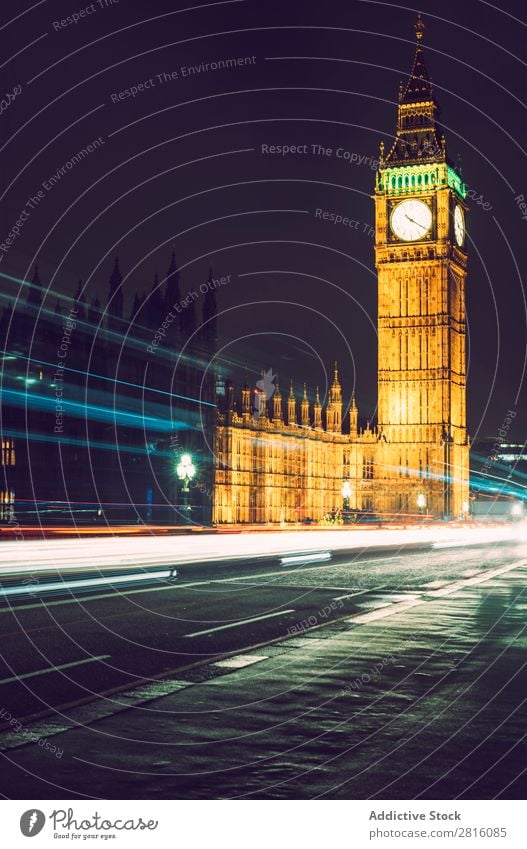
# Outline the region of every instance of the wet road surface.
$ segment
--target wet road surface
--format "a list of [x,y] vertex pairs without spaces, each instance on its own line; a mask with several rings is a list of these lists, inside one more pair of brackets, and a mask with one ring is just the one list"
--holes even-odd
[[[523,797],[522,772],[526,765],[524,736],[526,571],[524,546],[499,545],[489,548],[391,554],[283,569],[258,567],[242,574],[226,574],[154,589],[17,605],[0,613],[3,665],[0,675],[0,705],[24,727],[5,729],[0,738],[4,795],[13,798],[99,797],[104,798],[386,798]],[[40,739],[40,745],[26,743],[30,732]],[[63,668],[49,672],[50,662]]]

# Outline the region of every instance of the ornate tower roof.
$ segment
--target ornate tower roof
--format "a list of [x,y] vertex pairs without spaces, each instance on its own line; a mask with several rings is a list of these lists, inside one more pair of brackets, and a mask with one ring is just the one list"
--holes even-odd
[[396,137],[387,155],[383,157],[384,147],[381,143],[381,166],[408,165],[445,161],[446,155],[444,139],[441,135],[437,122],[439,107],[435,98],[431,81],[425,63],[423,45],[424,24],[419,14],[415,25],[416,37],[416,46],[414,60],[406,86],[401,82],[399,93],[398,113]]
[[433,89],[424,59],[422,43],[425,26],[419,13],[415,28],[417,45],[413,64],[408,81],[405,88],[400,97],[400,102],[405,103],[420,102],[424,100],[433,100]]

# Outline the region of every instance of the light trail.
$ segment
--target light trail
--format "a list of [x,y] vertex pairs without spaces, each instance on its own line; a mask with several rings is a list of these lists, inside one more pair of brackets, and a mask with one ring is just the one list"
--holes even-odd
[[[65,414],[91,421],[107,422],[142,429],[148,429],[166,433],[174,430],[173,421],[169,418],[155,417],[118,409],[118,407],[107,407],[86,402],[74,401],[62,398],[61,403]],[[0,395],[2,402],[25,408],[29,407],[33,409],[45,412],[54,413],[58,400],[53,396],[39,394],[31,392],[14,390],[2,388]],[[131,400],[127,399],[131,405]]]
[[527,523],[517,523],[481,528],[471,527],[425,526],[406,529],[357,529],[250,532],[210,533],[206,534],[194,533],[171,536],[95,537],[87,539],[9,540],[0,544],[0,575],[5,576],[22,573],[36,575],[48,571],[67,571],[90,567],[96,569],[112,566],[127,568],[134,567],[173,566],[178,564],[215,563],[223,561],[260,560],[267,558],[297,557],[303,552],[309,555],[319,553],[374,550],[385,547],[392,549],[407,546],[435,547],[446,544],[454,546],[492,545],[502,543],[527,544]]
[[0,600],[5,597],[15,596],[17,597],[26,595],[37,596],[51,592],[83,589],[97,587],[111,587],[115,584],[125,584],[143,581],[150,583],[154,580],[162,580],[166,581],[176,576],[175,570],[165,570],[159,571],[143,571],[133,574],[106,576],[102,576],[94,578],[57,581],[39,584],[29,583],[10,586],[0,588]]
[[[196,403],[206,406],[215,407],[216,404],[203,401],[199,399],[188,396],[151,387],[146,384],[137,384],[115,377],[110,377],[102,375],[96,372],[89,372],[71,367],[61,364],[62,371],[80,375],[89,378],[127,387],[141,390],[141,392],[159,394],[166,396]],[[0,349],[0,354],[6,357],[23,360],[31,364],[50,366],[55,372],[57,369],[57,363],[52,363],[48,361],[13,353],[4,349]],[[4,380],[12,376],[4,373]],[[93,391],[92,387],[89,388]]]

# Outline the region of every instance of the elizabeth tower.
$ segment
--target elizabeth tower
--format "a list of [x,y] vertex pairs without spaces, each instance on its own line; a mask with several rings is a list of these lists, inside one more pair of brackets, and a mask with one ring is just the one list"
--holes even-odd
[[465,224],[467,191],[460,174],[447,155],[445,139],[438,125],[438,107],[423,58],[423,23],[419,17],[416,26],[416,52],[408,83],[400,86],[395,140],[387,153],[381,148],[375,195],[375,249],[378,278],[378,428],[379,438],[376,475],[380,482],[377,510],[390,513],[424,513],[450,518],[468,513],[468,444],[466,428],[465,285],[467,262]]

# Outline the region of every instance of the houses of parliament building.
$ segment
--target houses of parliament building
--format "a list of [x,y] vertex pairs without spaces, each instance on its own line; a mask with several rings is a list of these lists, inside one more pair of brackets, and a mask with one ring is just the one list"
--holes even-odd
[[229,384],[216,427],[213,519],[215,523],[318,521],[343,507],[390,516],[421,513],[446,518],[467,515],[469,490],[469,446],[466,429],[465,290],[467,263],[465,223],[466,189],[458,169],[451,163],[437,122],[438,106],[423,58],[423,24],[419,16],[416,26],[416,51],[408,82],[400,87],[395,138],[389,150],[381,143],[375,190],[375,255],[378,278],[378,419],[376,427],[358,428],[358,408],[352,400],[349,432],[342,432],[343,404],[337,366],[324,411],[317,396],[312,410],[305,391],[299,403],[292,388],[284,400],[278,387],[268,400],[264,381],[254,400],[247,385],[241,391],[241,407],[235,403],[233,387]]

